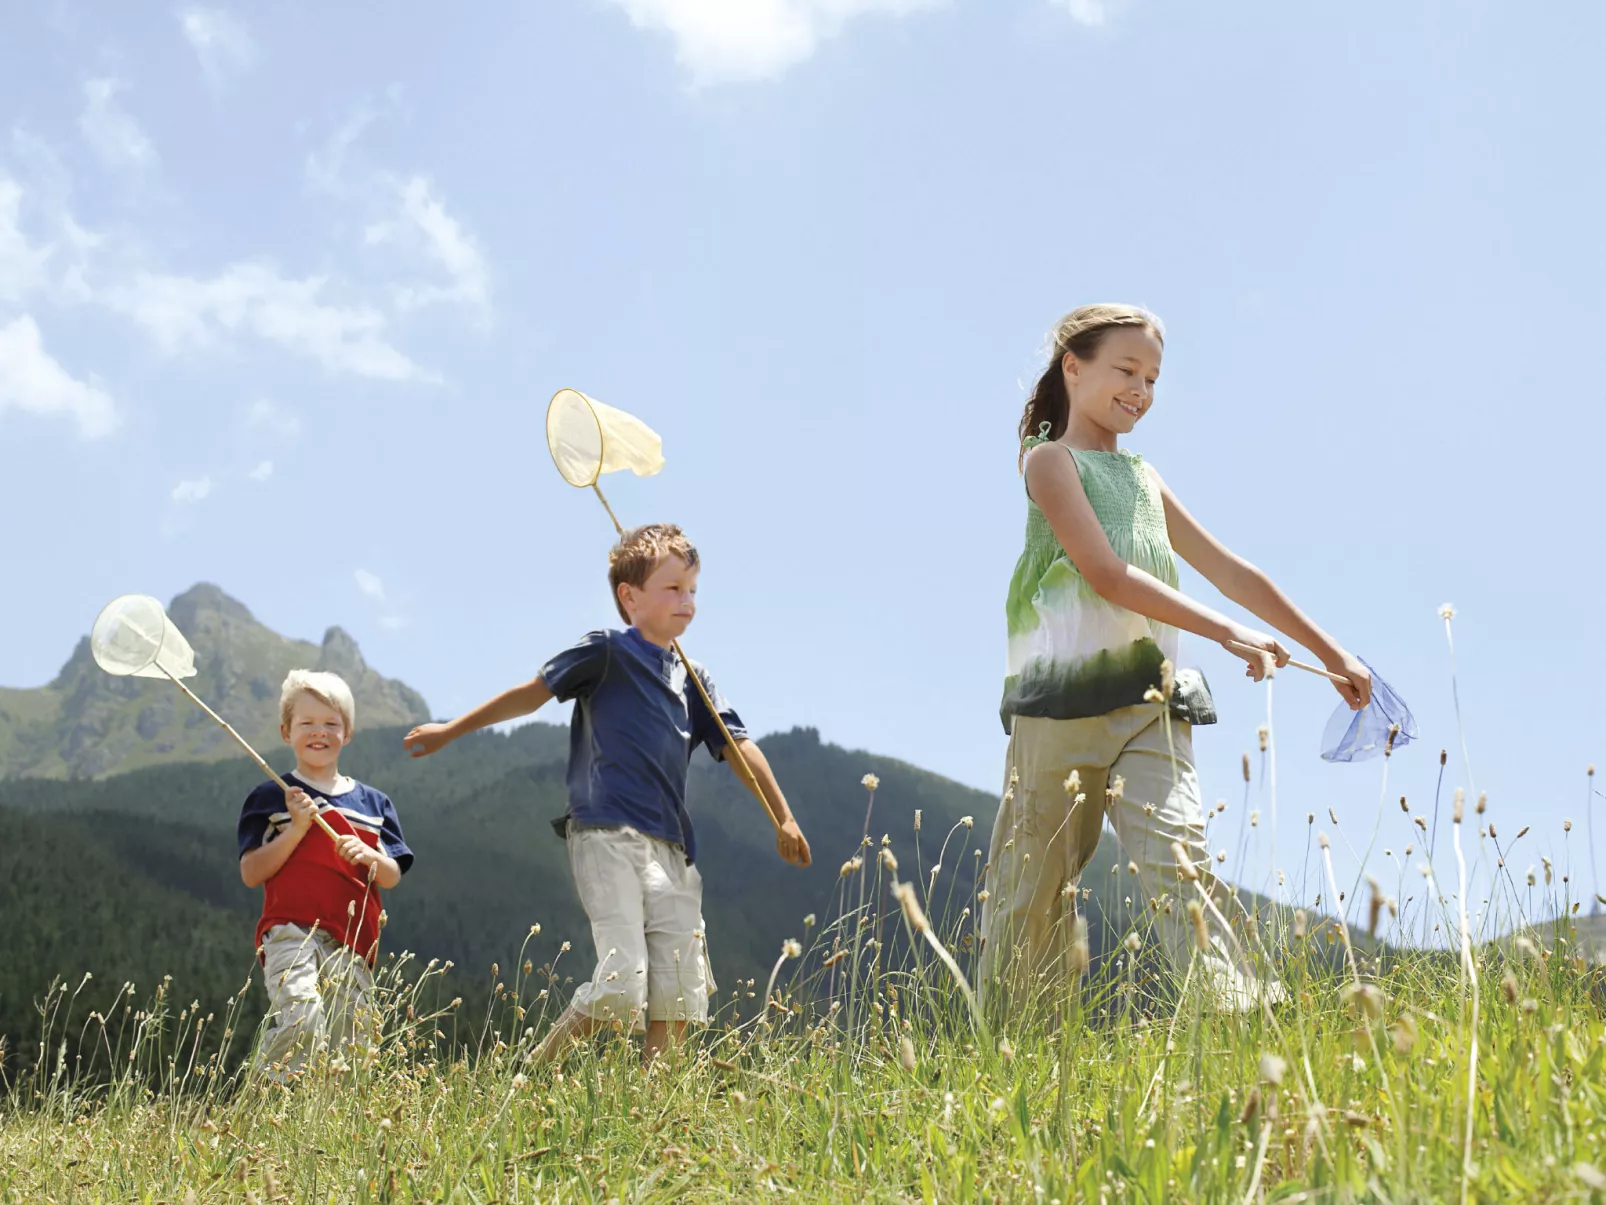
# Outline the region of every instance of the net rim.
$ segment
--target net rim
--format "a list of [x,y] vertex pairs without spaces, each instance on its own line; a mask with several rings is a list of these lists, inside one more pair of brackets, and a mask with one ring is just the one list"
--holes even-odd
[[[574,488],[583,489],[594,487],[600,479],[606,458],[606,437],[601,419],[597,414],[593,400],[581,391],[568,386],[558,390],[549,402],[545,423],[548,451],[561,477]],[[569,477],[558,458],[554,443],[553,422],[560,400],[570,394],[579,399],[592,421],[596,425],[599,451],[590,479],[584,482],[576,482]]]
[[[165,610],[159,600],[149,595],[131,593],[117,596],[101,609],[92,628],[90,644],[92,656],[100,670],[114,676],[135,676],[157,664],[166,645],[167,633],[171,625]],[[100,655],[101,645],[96,636],[113,611],[131,600],[149,604],[161,616],[163,623],[162,634],[149,658],[141,664],[132,668],[122,668],[120,662],[117,669],[107,665]]]

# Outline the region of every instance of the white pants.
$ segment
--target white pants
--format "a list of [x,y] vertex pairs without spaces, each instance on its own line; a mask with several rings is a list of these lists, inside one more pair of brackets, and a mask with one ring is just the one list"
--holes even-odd
[[619,1023],[629,1030],[644,1030],[646,1020],[706,1022],[709,996],[715,988],[708,964],[701,906],[702,878],[695,866],[687,864],[682,849],[630,829],[571,829],[566,842],[577,892],[591,925],[598,964],[591,980],[576,991],[571,1008],[593,1019]]
[[332,1047],[337,1054],[360,1057],[372,1048],[377,1027],[373,1003],[373,979],[362,957],[321,929],[316,931],[291,924],[280,924],[269,929],[262,939],[264,974],[269,1000],[268,1026],[257,1055],[257,1066],[270,1078],[283,1081],[304,1070],[309,1058]]
[[[1076,914],[1077,883],[1100,838],[1104,819],[1110,819],[1128,863],[1137,867],[1138,890],[1131,894],[1153,917],[1159,946],[1180,972],[1195,954],[1195,936],[1185,912],[1189,900],[1201,901],[1201,885],[1224,918],[1242,918],[1241,905],[1211,873],[1189,724],[1173,719],[1167,727],[1159,704],[1141,704],[1087,719],[1014,718],[1006,772],[1006,789],[992,835],[981,919],[983,989],[992,989],[1003,979],[1030,997],[1045,988],[1064,990],[1070,925]],[[1237,1011],[1257,1006],[1261,991],[1275,1002],[1285,993],[1277,982],[1262,983],[1241,956],[1246,934],[1226,934],[1212,912],[1205,910],[1207,947],[1197,952],[1202,983],[1220,1008]],[[1181,877],[1172,843],[1180,843],[1201,879],[1198,885]],[[1073,770],[1079,775],[1082,802],[1078,804],[1065,785]],[[1105,792],[1117,777],[1124,780],[1121,795],[1111,798]]]

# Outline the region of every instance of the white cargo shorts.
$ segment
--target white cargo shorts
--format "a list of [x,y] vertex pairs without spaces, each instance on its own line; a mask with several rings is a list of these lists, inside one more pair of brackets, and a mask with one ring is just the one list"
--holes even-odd
[[706,1022],[709,997],[715,987],[709,966],[701,907],[702,879],[696,867],[687,863],[682,849],[629,828],[591,829],[570,827],[567,838],[568,853],[577,891],[591,926],[597,961],[594,976],[576,991],[571,1007],[592,1019],[617,1023],[629,1030],[643,1030],[647,1021]]

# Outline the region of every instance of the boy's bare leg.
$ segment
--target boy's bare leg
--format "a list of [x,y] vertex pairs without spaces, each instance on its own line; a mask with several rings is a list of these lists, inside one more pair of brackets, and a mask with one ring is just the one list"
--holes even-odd
[[572,1041],[589,1037],[606,1024],[578,1011],[571,1004],[554,1023],[546,1036],[530,1057],[536,1066],[551,1061]]
[[[643,1063],[649,1065],[670,1043],[668,1022],[660,1020],[653,1020],[648,1022],[642,1053]],[[677,1021],[674,1027],[673,1045],[679,1046],[684,1043],[688,1023],[684,1021]]]

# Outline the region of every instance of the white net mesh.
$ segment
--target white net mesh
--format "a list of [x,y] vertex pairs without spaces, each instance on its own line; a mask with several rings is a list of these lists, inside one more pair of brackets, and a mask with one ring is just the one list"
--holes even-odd
[[188,677],[195,675],[194,652],[184,637],[167,617],[163,608],[156,599],[141,595],[124,595],[110,602],[98,616],[91,634],[91,650],[96,663],[108,674],[151,678]]
[[550,404],[546,421],[549,450],[560,473],[570,485],[582,488],[593,486],[602,474],[628,469],[639,476],[652,476],[664,468],[661,437],[634,416],[601,403],[576,390],[564,389],[555,394]]

